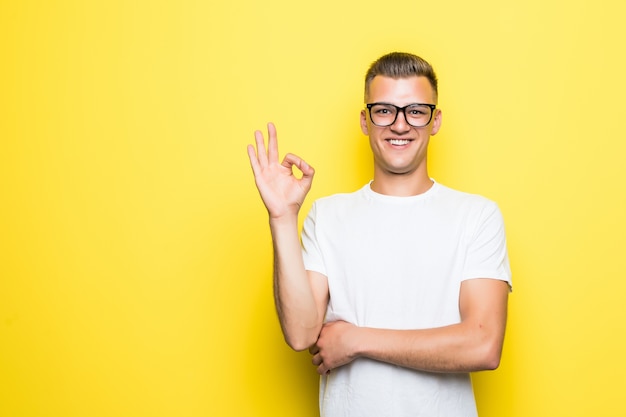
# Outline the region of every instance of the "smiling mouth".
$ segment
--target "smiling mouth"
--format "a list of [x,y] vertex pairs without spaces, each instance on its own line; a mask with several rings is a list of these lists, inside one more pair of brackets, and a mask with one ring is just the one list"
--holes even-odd
[[412,141],[408,139],[387,139],[387,142],[391,144],[391,145],[400,146],[406,145],[410,143]]

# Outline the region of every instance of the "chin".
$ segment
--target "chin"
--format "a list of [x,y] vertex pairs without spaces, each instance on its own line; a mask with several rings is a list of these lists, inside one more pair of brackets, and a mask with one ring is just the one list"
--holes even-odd
[[403,167],[395,166],[387,166],[383,167],[379,167],[381,171],[388,175],[401,176],[407,176],[412,174],[416,172],[417,168],[416,167],[412,167],[402,166]]

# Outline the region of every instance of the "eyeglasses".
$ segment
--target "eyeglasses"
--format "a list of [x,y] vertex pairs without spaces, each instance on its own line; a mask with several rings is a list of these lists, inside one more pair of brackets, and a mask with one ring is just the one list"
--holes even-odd
[[406,122],[413,127],[423,127],[429,124],[432,118],[436,105],[428,104],[416,103],[401,107],[388,103],[369,103],[365,105],[369,111],[370,119],[374,125],[381,127],[386,127],[394,124],[399,113],[403,112]]

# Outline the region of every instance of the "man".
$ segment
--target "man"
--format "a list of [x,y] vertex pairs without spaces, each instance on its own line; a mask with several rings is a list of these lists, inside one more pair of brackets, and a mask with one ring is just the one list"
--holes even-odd
[[[437,78],[429,63],[412,54],[392,53],[375,60],[365,76],[365,106],[360,115],[361,130],[369,139],[374,159],[373,181],[354,193],[333,195],[315,202],[304,224],[301,247],[297,228],[298,212],[311,186],[314,169],[298,156],[288,154],[279,162],[275,127],[269,123],[267,151],[262,132],[255,132],[257,151],[251,144],[247,149],[258,189],[268,211],[275,255],[275,300],[281,326],[287,343],[295,350],[309,349],[320,377],[320,414],[330,417],[399,416],[476,416],[476,408],[468,372],[495,369],[499,366],[506,322],[507,300],[511,282],[502,217],[496,205],[485,198],[452,190],[430,179],[427,169],[427,151],[430,137],[439,131],[443,114],[437,106]],[[303,173],[300,179],[292,174],[294,166]]]

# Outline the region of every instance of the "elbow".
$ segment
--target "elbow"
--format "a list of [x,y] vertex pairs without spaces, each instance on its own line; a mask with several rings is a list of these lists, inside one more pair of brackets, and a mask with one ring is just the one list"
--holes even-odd
[[501,341],[496,341],[487,343],[483,346],[477,366],[478,370],[487,370],[485,371],[496,370],[500,366],[502,350],[502,345]]
[[308,349],[311,345],[301,344],[287,342],[288,346],[293,350],[297,352],[300,352]]
[[321,323],[313,323],[289,322],[289,323],[281,321],[281,328],[284,340],[289,347],[295,351],[300,352],[308,349],[316,343],[321,330]]
[[309,349],[313,345],[314,345],[317,339],[312,338],[307,336],[296,337],[285,335],[284,339],[288,346],[295,351],[300,352]]
[[499,367],[500,363],[501,357],[500,355],[490,355],[485,358],[483,364],[483,370],[487,370],[490,371],[495,370]]

